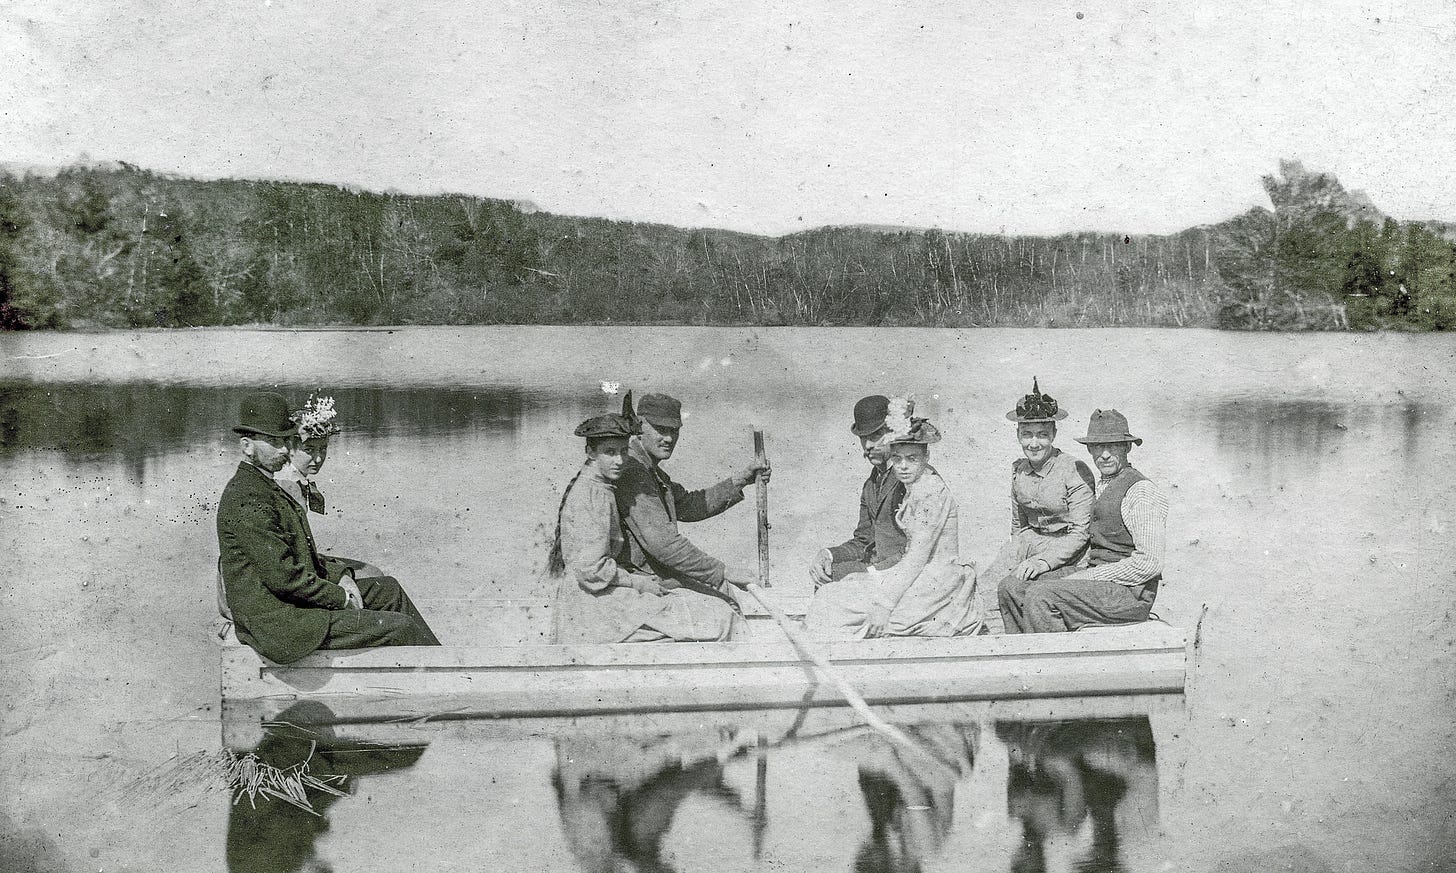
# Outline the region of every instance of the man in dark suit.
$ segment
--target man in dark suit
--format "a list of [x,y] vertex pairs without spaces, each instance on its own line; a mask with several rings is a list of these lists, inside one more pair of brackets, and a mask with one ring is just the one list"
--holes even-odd
[[873,395],[861,399],[855,406],[851,433],[859,438],[865,459],[870,462],[872,469],[862,488],[858,523],[853,536],[842,544],[821,550],[810,565],[810,575],[815,588],[872,567],[882,571],[898,563],[905,551],[907,537],[893,519],[905,495],[904,485],[887,469],[888,446],[882,444],[889,405],[888,397]]
[[354,579],[351,569],[338,562],[325,563],[318,555],[304,510],[274,483],[272,475],[282,468],[297,432],[285,399],[276,393],[254,393],[243,400],[239,424],[235,427],[244,459],[222,494],[218,509],[217,526],[225,599],[239,638],[274,663],[290,663],[318,649],[342,649],[389,645],[440,645],[437,639],[397,581],[387,576]]

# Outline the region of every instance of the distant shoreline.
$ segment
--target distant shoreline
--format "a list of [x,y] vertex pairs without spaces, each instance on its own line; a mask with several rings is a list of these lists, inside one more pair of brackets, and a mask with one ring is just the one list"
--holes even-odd
[[1395,221],[1330,176],[1287,161],[1262,181],[1274,209],[1256,208],[1220,223],[1167,234],[1074,233],[1042,237],[830,226],[779,237],[553,215],[509,201],[467,197],[383,194],[310,183],[181,179],[127,165],[63,167],[52,175],[0,175],[0,329],[121,329],[264,325],[271,329],[389,329],[389,325],[776,326],[979,328],[1195,327],[1263,331],[1456,330],[1456,224]]

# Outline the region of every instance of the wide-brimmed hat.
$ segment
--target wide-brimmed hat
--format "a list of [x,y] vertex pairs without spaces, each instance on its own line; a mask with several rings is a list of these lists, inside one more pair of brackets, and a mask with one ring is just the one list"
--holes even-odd
[[1015,409],[1005,414],[1008,420],[1019,423],[1044,422],[1054,422],[1067,418],[1067,412],[1059,408],[1057,400],[1041,392],[1036,377],[1034,377],[1032,392],[1021,399],[1016,405]]
[[294,436],[298,431],[297,424],[290,418],[287,400],[282,395],[271,392],[255,392],[244,397],[240,405],[239,422],[233,429],[235,433],[246,436],[255,434],[279,438]]
[[636,416],[649,422],[655,426],[679,428],[682,426],[681,407],[680,401],[666,394],[649,393],[642,396],[636,407]]
[[1087,436],[1083,438],[1073,437],[1077,442],[1085,444],[1120,443],[1132,443],[1140,446],[1144,440],[1131,434],[1126,417],[1115,409],[1102,410],[1098,409],[1093,412],[1089,422]]
[[888,435],[885,441],[885,445],[906,444],[913,444],[928,445],[940,441],[942,437],[938,429],[926,419],[912,419],[908,432]]
[[614,413],[592,417],[582,422],[574,431],[574,435],[588,439],[600,439],[617,437],[626,438],[639,432],[634,422],[625,416]]
[[914,395],[903,397],[896,397],[887,402],[888,409],[884,423],[888,431],[881,441],[881,445],[892,445],[902,443],[913,443],[927,445],[939,441],[941,436],[937,428],[930,424],[927,417],[915,415],[916,401]]
[[854,421],[850,428],[852,434],[862,437],[869,436],[884,427],[889,407],[889,398],[882,395],[872,395],[863,398],[856,403],[854,409]]

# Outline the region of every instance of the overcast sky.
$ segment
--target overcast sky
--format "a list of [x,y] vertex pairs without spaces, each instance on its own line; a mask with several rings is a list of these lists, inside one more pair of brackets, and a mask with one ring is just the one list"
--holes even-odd
[[458,192],[531,201],[554,212],[781,233],[823,224],[864,223],[1032,233],[1085,229],[1162,232],[1224,218],[1264,200],[1258,180],[1286,156],[1334,173],[1398,218],[1456,218],[1456,3],[1235,2],[1161,3],[741,0],[712,4],[682,0],[457,0],[451,3],[294,0],[20,2],[0,3],[0,161],[57,166],[86,156],[192,176],[318,180],[415,193]]

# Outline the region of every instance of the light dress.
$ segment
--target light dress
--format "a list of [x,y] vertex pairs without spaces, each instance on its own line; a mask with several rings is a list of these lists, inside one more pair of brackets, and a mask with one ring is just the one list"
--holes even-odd
[[[961,563],[959,554],[958,507],[944,480],[929,466],[909,488],[894,520],[907,535],[906,555],[890,569],[854,573],[820,588],[812,598],[806,619],[806,629],[812,637],[827,640],[865,639],[867,618],[877,601],[891,608],[886,635],[946,637],[976,633],[982,624],[975,605],[973,577]],[[912,580],[897,602],[888,602],[907,580]]]

